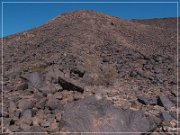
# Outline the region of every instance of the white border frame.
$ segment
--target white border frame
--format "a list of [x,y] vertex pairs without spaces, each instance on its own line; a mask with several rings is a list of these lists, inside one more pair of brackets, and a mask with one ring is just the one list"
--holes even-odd
[[[15,133],[22,134],[38,133],[40,134],[45,133],[49,133],[47,132],[3,132],[3,95],[3,62],[4,64],[3,57],[3,25],[3,5],[8,3],[13,4],[17,3],[22,4],[28,3],[35,4],[106,4],[110,3],[119,4],[159,4],[157,3],[164,4],[176,4],[177,6],[177,66],[177,94],[178,96],[179,94],[179,88],[178,84],[179,80],[179,71],[178,67],[179,63],[179,49],[178,45],[179,33],[178,28],[179,30],[179,24],[178,19],[179,13],[178,15],[179,9],[179,2],[3,2],[2,0],[1,4],[2,10],[1,18],[2,22],[2,29],[1,34],[2,38],[2,46],[1,50],[2,56],[1,54],[2,60],[2,72],[1,83],[2,85],[1,90],[2,88],[1,95],[1,103],[2,101],[1,108],[2,106],[1,111],[2,111],[1,126],[2,127],[1,132],[3,134],[7,133],[11,134],[9,133],[17,134]],[[166,133],[170,134],[173,133],[178,134],[179,124],[178,122],[179,118],[179,112],[178,108],[179,106],[178,102],[179,100],[177,95],[177,97],[177,132],[49,132],[52,133],[70,133],[74,133],[72,134],[78,133],[83,134],[90,133],[94,134],[94,133],[98,134],[102,133],[105,134],[116,134],[121,133],[126,134],[135,133]]]

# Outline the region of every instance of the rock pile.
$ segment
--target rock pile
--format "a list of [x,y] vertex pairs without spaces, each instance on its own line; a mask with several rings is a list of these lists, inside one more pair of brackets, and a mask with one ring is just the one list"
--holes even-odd
[[[178,109],[179,109],[177,99],[179,95],[177,91],[177,79],[176,66],[177,58],[176,54],[177,49],[176,22],[172,23],[174,18],[156,20],[145,20],[128,21],[91,11],[78,11],[62,15],[42,26],[28,31],[10,36],[4,38],[4,55],[3,98],[3,114],[0,110],[0,117],[4,119],[1,125],[4,132],[45,132],[49,133],[56,132],[153,132],[176,132],[178,129],[177,125]],[[156,26],[151,22],[156,21]]]

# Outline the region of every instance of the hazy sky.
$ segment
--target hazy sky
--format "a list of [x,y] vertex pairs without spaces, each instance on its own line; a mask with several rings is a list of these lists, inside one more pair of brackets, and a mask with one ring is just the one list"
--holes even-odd
[[[106,4],[98,3],[100,4],[95,3],[87,4],[78,3],[68,4],[57,3],[52,4],[48,3],[49,4],[37,3],[4,3],[3,6],[3,36],[5,36],[20,32],[37,27],[45,23],[49,20],[61,14],[61,13],[68,12],[76,10],[95,10],[99,12],[101,12],[124,19],[134,19],[155,18],[176,17],[177,17],[177,4],[175,3],[143,3],[145,4],[139,3],[122,3]],[[43,0],[44,2],[46,1],[51,2],[54,0]],[[133,0],[129,0],[129,2],[133,2]],[[150,0],[153,1],[157,2],[157,0]],[[16,0],[10,0],[14,2]],[[138,1],[143,1],[141,0],[135,0]],[[173,2],[173,0],[168,1]],[[24,1],[22,0],[17,0],[20,1]],[[28,1],[32,1],[34,0],[30,0]],[[39,2],[42,0],[38,0]],[[80,0],[76,1],[80,2]],[[107,1],[109,0],[105,0],[103,1]],[[164,0],[162,1],[166,1],[168,0]],[[1,26],[1,30],[2,32],[2,28]],[[58,2],[58,0],[55,1]],[[68,0],[66,0],[67,3]],[[92,3],[93,0],[91,0]],[[103,0],[98,0],[101,1]],[[2,33],[1,36],[2,38]]]

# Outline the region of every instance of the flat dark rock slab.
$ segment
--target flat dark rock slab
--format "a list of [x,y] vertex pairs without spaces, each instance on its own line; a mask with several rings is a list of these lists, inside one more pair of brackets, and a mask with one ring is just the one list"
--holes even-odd
[[16,90],[24,90],[28,89],[28,83],[23,83],[19,84],[16,88]]
[[71,132],[146,132],[151,131],[153,127],[152,125],[153,125],[148,119],[143,116],[143,112],[141,111],[124,110],[114,107],[113,104],[105,99],[97,100],[94,96],[90,96],[90,97],[71,103],[67,104],[64,112],[61,119],[60,124],[63,130]]
[[139,102],[146,105],[150,104],[151,105],[156,105],[158,101],[159,100],[155,97],[150,99],[142,96],[139,96],[138,99]]
[[59,76],[58,79],[58,81],[63,88],[64,89],[68,90],[77,91],[82,93],[84,90],[84,85],[78,82],[77,81],[67,77],[61,76]]

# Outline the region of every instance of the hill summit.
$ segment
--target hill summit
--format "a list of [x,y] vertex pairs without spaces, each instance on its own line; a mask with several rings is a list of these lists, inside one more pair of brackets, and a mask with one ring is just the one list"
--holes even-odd
[[[125,20],[94,11],[81,10],[63,14],[48,22],[40,27],[20,33],[15,34],[4,38],[3,48],[4,66],[4,115],[4,131],[27,131],[32,132],[36,131],[49,132],[63,131],[74,132],[137,132],[170,131],[176,128],[177,110],[175,109],[177,105],[176,98],[179,96],[176,91],[177,81],[176,83],[177,39],[176,18],[136,20]],[[168,127],[166,123],[170,123]]]

